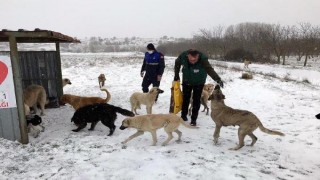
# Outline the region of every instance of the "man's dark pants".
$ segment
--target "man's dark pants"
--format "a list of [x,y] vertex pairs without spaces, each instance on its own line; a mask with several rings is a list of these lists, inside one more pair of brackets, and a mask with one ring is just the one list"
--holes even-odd
[[152,83],[153,87],[159,87],[160,85],[160,81],[157,81],[157,78],[150,78],[147,76],[146,75],[143,79],[142,85],[142,89],[144,93],[145,93],[149,92],[149,87]]
[[200,108],[200,100],[204,84],[198,85],[189,85],[185,83],[183,83],[182,86],[183,97],[183,101],[182,108],[181,117],[185,118],[187,117],[189,104],[190,102],[191,92],[193,92],[193,102],[192,107],[191,122],[196,122],[198,116],[198,112]]

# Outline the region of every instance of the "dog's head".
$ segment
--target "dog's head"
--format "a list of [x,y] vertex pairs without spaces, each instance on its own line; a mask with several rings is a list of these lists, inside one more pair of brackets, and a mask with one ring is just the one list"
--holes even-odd
[[130,118],[127,118],[123,120],[121,126],[120,125],[120,130],[123,130],[129,127],[130,127]]
[[104,74],[100,74],[98,77],[99,79],[105,81],[103,80],[107,80],[106,79]]
[[206,92],[211,93],[214,89],[215,85],[214,87],[214,84],[205,84],[203,88],[203,90],[208,91]]
[[149,92],[151,94],[160,94],[164,92],[164,91],[157,87],[153,87]]
[[70,101],[70,95],[68,94],[64,94],[60,97],[59,102],[60,105],[64,105]]
[[213,92],[212,93],[209,97],[208,100],[212,100],[221,101],[225,99],[225,96],[222,92],[219,85],[216,85]]
[[67,84],[71,85],[72,84],[70,80],[71,79],[65,78],[64,77],[63,81],[66,85]]
[[36,115],[33,116],[33,117],[27,120],[27,122],[33,124],[31,125],[36,126],[42,123],[42,118],[40,116]]

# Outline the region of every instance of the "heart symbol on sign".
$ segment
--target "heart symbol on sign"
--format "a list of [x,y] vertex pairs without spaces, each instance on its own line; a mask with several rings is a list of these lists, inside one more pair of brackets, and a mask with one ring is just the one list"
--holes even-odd
[[5,63],[3,63],[0,59],[0,86],[6,78],[8,74],[8,68]]

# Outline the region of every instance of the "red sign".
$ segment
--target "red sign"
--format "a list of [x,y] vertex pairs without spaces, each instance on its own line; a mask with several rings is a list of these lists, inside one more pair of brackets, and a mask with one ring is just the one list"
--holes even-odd
[[0,59],[0,86],[6,78],[8,74],[8,68],[5,63],[3,63]]

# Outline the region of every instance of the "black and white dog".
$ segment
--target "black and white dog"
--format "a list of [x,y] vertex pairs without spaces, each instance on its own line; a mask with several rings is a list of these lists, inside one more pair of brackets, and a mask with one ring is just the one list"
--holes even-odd
[[[28,131],[34,138],[38,137],[41,131],[43,132],[44,131],[44,127],[41,125],[42,121],[42,118],[40,116],[36,115],[30,115],[26,116],[26,117],[28,129]],[[36,127],[40,127],[41,129],[41,130],[38,128]]]
[[74,114],[70,122],[74,122],[78,127],[78,128],[71,131],[77,132],[86,127],[87,123],[91,123],[91,126],[89,130],[94,130],[96,124],[100,121],[106,126],[110,129],[108,136],[112,135],[116,127],[114,123],[117,117],[117,113],[119,113],[126,116],[134,116],[134,113],[130,111],[119,107],[104,103],[96,103],[94,104],[85,106],[78,109]]
[[317,119],[320,119],[320,113],[315,116]]

